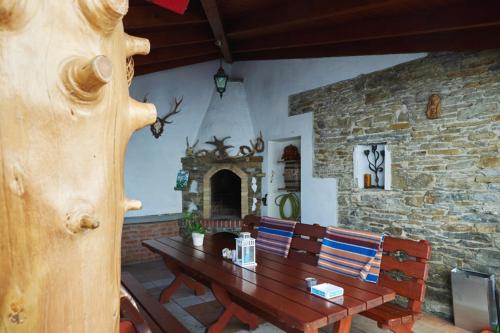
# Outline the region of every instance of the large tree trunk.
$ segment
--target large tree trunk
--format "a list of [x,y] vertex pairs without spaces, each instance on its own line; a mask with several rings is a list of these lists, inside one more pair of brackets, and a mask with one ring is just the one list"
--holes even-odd
[[134,54],[149,52],[149,41],[124,35],[121,19],[128,9],[128,0],[0,0],[0,332],[46,333],[66,333],[73,332],[104,333],[117,332],[119,319],[120,253],[123,217],[126,210],[140,208],[140,202],[126,199],[123,188],[123,167],[126,144],[134,131],[154,121],[157,115],[153,105],[140,103],[129,98],[127,81],[126,58]]

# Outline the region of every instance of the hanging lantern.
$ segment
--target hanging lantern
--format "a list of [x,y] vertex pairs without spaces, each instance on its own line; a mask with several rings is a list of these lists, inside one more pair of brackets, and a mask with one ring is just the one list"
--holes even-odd
[[241,232],[239,237],[236,240],[236,257],[235,263],[240,266],[244,267],[251,266],[256,266],[255,258],[256,259],[255,251],[256,251],[255,243],[255,239],[251,238],[251,234],[248,232]]
[[214,76],[214,80],[217,92],[219,92],[221,98],[226,89],[226,86],[228,81],[228,77],[223,68],[221,64],[217,72]]

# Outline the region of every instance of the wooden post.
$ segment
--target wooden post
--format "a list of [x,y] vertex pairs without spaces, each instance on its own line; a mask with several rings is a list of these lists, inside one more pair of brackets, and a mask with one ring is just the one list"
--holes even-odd
[[126,56],[149,53],[149,42],[124,35],[122,19],[128,8],[128,0],[5,0],[0,2],[0,332],[44,333],[65,332],[118,332],[119,321],[120,261],[121,236],[124,213],[129,209],[140,209],[141,202],[125,198],[123,186],[123,164],[127,142],[134,131],[156,120],[155,106],[130,99],[127,86]]

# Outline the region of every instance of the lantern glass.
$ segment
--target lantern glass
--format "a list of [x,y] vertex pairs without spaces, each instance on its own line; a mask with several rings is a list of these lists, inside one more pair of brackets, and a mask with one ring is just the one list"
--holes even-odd
[[244,267],[247,266],[251,266],[256,265],[255,260],[256,259],[255,254],[255,239],[251,238],[250,233],[246,232],[242,232],[239,238],[236,239],[236,254],[237,252],[236,260],[236,264]]
[[214,76],[214,80],[217,92],[219,92],[221,98],[226,89],[228,78],[228,77],[221,65],[217,72]]

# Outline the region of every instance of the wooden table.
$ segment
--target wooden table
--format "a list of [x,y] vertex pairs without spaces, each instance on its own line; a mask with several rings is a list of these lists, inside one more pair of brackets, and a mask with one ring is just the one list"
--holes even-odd
[[[191,240],[186,241],[179,237],[163,238],[143,241],[143,245],[161,256],[168,267],[177,278],[161,293],[160,302],[167,302],[178,287],[183,283],[194,290],[197,295],[204,293],[203,284],[211,288],[218,301],[225,307],[225,311],[207,331],[211,333],[221,331],[233,316],[249,325],[250,329],[255,329],[259,323],[257,315],[288,332],[318,332],[319,328],[335,322],[333,332],[349,332],[353,315],[394,299],[396,294],[391,290],[302,263],[289,260],[279,256],[257,251],[257,266],[250,268],[242,268],[222,258],[221,251],[224,247],[235,248],[234,239],[206,235],[203,247],[194,247]],[[307,276],[318,278],[318,283],[328,282],[344,288],[344,297],[326,300],[308,293],[304,280]]]

